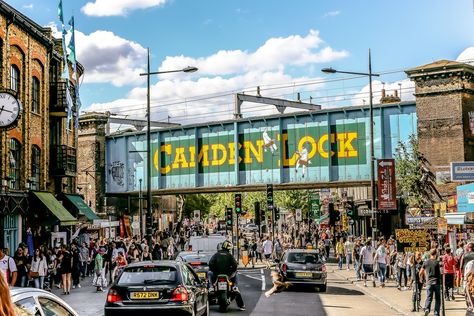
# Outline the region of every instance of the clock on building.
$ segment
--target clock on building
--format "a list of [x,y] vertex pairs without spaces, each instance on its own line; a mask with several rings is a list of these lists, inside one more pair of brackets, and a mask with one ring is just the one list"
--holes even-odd
[[19,100],[12,94],[8,92],[0,92],[0,128],[6,128],[11,126],[15,124],[18,119],[20,115],[21,108]]

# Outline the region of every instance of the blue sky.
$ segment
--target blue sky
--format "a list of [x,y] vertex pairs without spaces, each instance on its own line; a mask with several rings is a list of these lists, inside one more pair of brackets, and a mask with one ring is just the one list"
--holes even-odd
[[[146,94],[146,81],[137,74],[146,70],[146,48],[150,47],[152,70],[178,69],[190,65],[199,67],[199,71],[193,74],[162,75],[152,78],[152,118],[159,120],[168,119],[185,123],[206,120],[232,118],[232,93],[243,91],[254,94],[256,86],[262,86],[262,95],[294,99],[299,91],[305,101],[313,96],[315,102],[327,107],[367,103],[367,78],[353,79],[347,76],[321,74],[320,68],[331,66],[340,70],[367,71],[367,49],[372,48],[373,71],[385,73],[375,84],[375,103],[383,81],[387,90],[398,89],[401,82],[403,100],[412,99],[413,87],[402,70],[442,59],[456,60],[462,52],[474,45],[474,9],[472,0],[407,0],[391,1],[369,0],[155,0],[63,0],[66,22],[73,13],[76,21],[76,42],[78,59],[87,68],[80,91],[85,111],[106,110],[132,117],[144,117]],[[58,0],[7,0],[8,3],[40,24],[58,27],[57,8]],[[248,104],[244,109],[244,115],[250,116],[274,113],[271,107]],[[465,51],[462,58],[474,58],[474,49]]]

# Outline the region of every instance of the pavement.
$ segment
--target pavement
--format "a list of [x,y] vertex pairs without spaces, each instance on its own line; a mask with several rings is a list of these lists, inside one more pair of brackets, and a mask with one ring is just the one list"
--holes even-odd
[[[328,271],[331,271],[334,275],[351,283],[353,287],[376,300],[382,303],[395,312],[402,315],[422,315],[424,311],[416,312],[411,312],[412,306],[411,298],[412,294],[412,290],[398,290],[397,287],[396,282],[392,280],[386,283],[385,287],[382,289],[377,281],[377,287],[373,287],[371,282],[367,282],[368,287],[364,287],[363,281],[356,281],[355,273],[353,269],[349,270],[345,269],[339,270],[337,264],[327,264]],[[456,316],[465,315],[466,311],[466,306],[464,298],[462,295],[455,295],[455,301],[445,301],[445,315]],[[426,291],[423,289],[421,301],[423,307],[426,297]],[[432,304],[432,309],[434,306],[434,301]],[[430,315],[434,315],[432,310]]]

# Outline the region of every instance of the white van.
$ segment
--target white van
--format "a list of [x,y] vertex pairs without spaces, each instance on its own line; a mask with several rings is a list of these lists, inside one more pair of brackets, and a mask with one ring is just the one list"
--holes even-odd
[[216,235],[204,236],[194,236],[190,237],[189,245],[192,247],[190,251],[217,251],[220,249],[220,245],[226,240],[226,237],[218,234],[214,234]]

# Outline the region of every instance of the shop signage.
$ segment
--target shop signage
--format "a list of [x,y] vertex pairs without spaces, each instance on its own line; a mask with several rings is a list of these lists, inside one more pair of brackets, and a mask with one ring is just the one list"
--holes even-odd
[[457,196],[455,195],[448,197],[447,207],[450,208],[455,208],[457,205]]
[[451,181],[474,181],[474,163],[473,161],[469,161],[467,162],[452,162],[451,165]]
[[474,183],[469,183],[471,184],[461,185],[457,187],[457,208],[458,212],[468,212],[466,213],[474,212],[474,205],[473,201],[472,196],[474,193]]
[[378,208],[382,210],[397,210],[396,195],[395,167],[395,159],[377,159],[378,181]]
[[370,216],[372,215],[371,210],[367,207],[369,206],[365,205],[363,206],[359,206],[357,210],[358,214],[359,217]]
[[302,220],[302,210],[300,209],[296,209],[295,212],[296,221],[301,222]]
[[447,233],[447,219],[445,218],[438,218],[438,234],[441,234],[446,235]]
[[397,252],[413,252],[417,251],[424,252],[429,250],[431,238],[429,232],[425,229],[396,229],[395,232],[397,243]]

